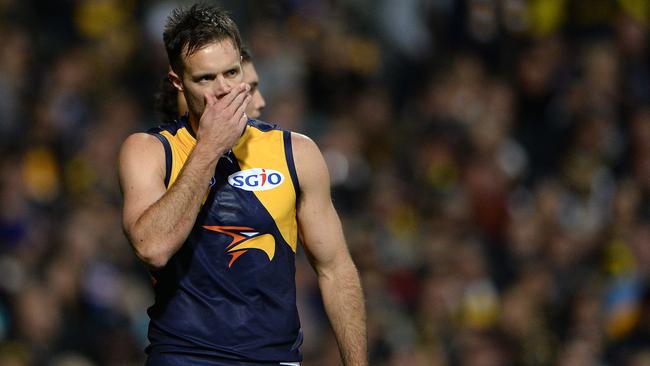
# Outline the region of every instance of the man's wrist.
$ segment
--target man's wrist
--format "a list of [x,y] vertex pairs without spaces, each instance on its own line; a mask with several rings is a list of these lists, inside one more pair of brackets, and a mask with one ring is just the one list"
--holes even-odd
[[192,154],[203,161],[205,161],[210,164],[216,164],[220,157],[228,151],[228,149],[217,147],[211,144],[203,143],[199,140],[194,148]]

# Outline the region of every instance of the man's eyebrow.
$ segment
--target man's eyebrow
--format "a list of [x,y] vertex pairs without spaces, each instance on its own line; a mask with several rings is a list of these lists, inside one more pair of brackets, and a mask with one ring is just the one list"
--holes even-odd
[[201,73],[193,74],[190,76],[194,79],[199,79],[207,76],[209,77],[213,77],[217,74],[210,72],[203,72]]

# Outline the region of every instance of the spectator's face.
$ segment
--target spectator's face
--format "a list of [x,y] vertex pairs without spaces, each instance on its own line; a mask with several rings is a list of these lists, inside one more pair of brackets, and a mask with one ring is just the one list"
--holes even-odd
[[246,114],[250,117],[255,119],[259,118],[261,114],[261,110],[266,106],[265,101],[261,93],[258,88],[259,84],[259,78],[255,68],[252,62],[242,62],[243,77],[243,81],[249,84],[251,88],[250,91],[251,96],[251,100],[246,110]]
[[180,79],[174,74],[170,74],[172,82],[185,96],[190,114],[197,120],[201,117],[205,108],[205,95],[213,95],[220,99],[242,82],[241,58],[239,53],[230,40],[224,40],[211,43],[197,50],[189,56],[184,56],[184,72]]

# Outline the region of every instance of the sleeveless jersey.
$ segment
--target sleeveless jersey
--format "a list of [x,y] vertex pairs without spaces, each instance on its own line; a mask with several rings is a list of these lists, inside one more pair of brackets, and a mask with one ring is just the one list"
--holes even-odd
[[[296,306],[295,283],[295,255],[297,243],[296,203],[299,189],[292,152],[290,133],[267,123],[249,119],[243,135],[235,146],[218,161],[210,186],[190,235],[164,268],[151,274],[154,279],[155,303],[148,311],[150,322],[148,335],[150,343],[146,351],[150,356],[169,355],[179,362],[201,359],[205,365],[218,365],[229,360],[240,362],[299,362],[302,358],[299,348],[303,340]],[[186,116],[177,121],[148,131],[163,143],[166,160],[165,183],[168,189],[173,185],[197,141]]]

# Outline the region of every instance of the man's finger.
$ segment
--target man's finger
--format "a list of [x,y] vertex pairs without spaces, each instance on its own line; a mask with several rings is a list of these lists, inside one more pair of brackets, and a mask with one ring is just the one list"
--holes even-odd
[[[245,131],[247,125],[248,117],[246,113],[245,114],[245,110],[251,99],[251,98],[250,94],[246,99],[242,105],[243,109],[241,112],[241,116],[239,122],[241,126],[242,124],[241,132],[242,136]],[[240,113],[240,110],[238,109],[237,113]]]
[[235,111],[234,111],[233,115],[235,116],[239,116],[243,115],[247,107],[251,100],[251,96],[247,94],[245,98]]
[[236,112],[241,106],[249,95],[249,93],[247,92],[240,92],[234,99],[227,108],[228,111],[234,115]]
[[223,107],[223,109],[228,108],[231,104],[235,102],[236,98],[242,94],[246,94],[250,88],[247,83],[242,83],[233,88],[222,98],[221,98],[220,102]]
[[216,97],[211,93],[205,93],[204,96],[204,98],[206,106],[215,104],[217,101]]
[[239,123],[242,125],[241,132],[242,136],[245,131],[247,125],[248,117],[245,113],[244,113],[240,119]]

